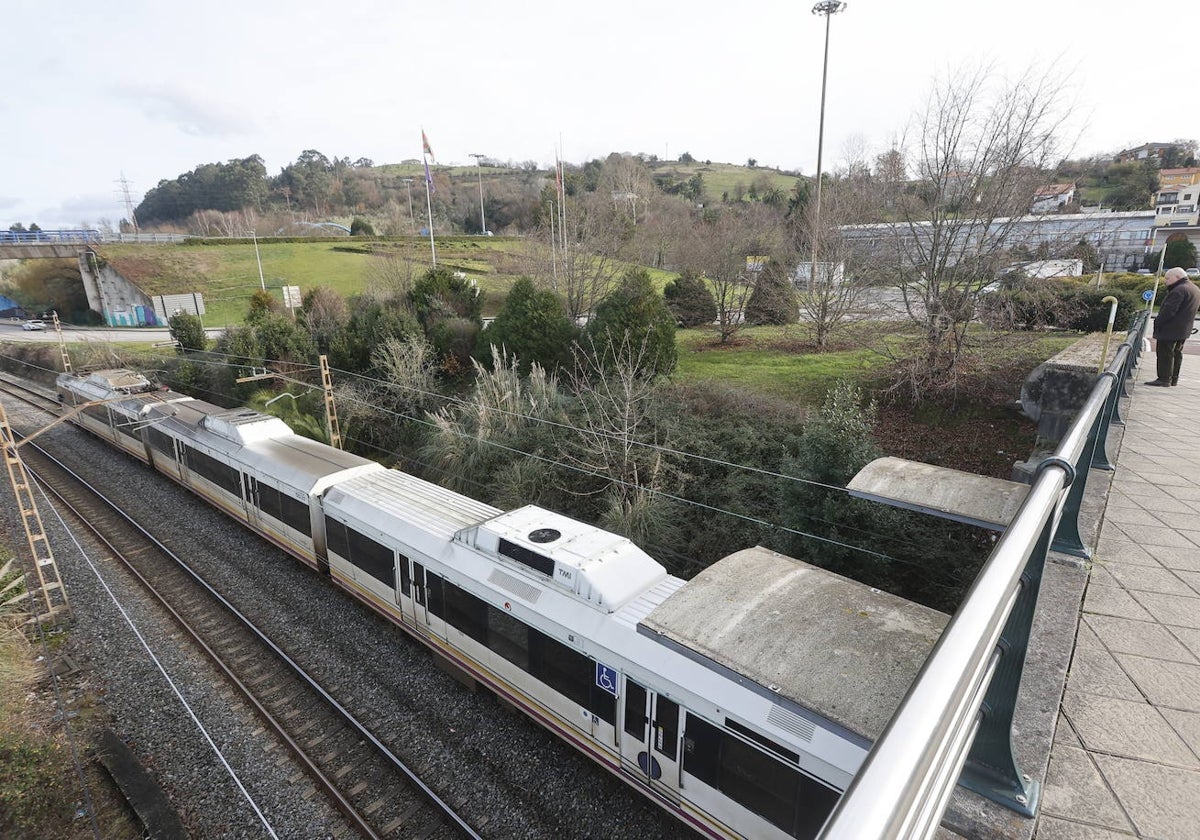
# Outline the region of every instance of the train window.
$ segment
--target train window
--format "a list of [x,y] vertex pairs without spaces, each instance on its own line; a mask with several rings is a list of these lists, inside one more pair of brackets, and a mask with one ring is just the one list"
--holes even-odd
[[189,469],[208,481],[234,495],[241,495],[240,475],[239,471],[208,455],[190,447],[185,447],[187,465]]
[[444,582],[442,576],[426,571],[427,609],[429,613],[443,619],[445,615],[444,604]]
[[293,498],[281,492],[279,496],[280,502],[281,520],[289,527],[307,536],[311,536],[311,509],[307,503]]
[[488,607],[486,603],[457,586],[449,583],[444,583],[445,621],[478,642],[486,645],[488,641]]
[[411,575],[409,567],[409,558],[401,554],[398,557],[401,576],[401,591],[404,596],[410,596],[411,588]]
[[393,550],[346,526],[346,535],[349,561],[357,568],[390,587],[394,587],[395,555]]
[[531,673],[550,687],[582,706],[587,706],[590,698],[590,687],[594,680],[590,660],[575,651],[537,631],[531,631],[532,635],[536,641],[531,652],[533,657]]
[[151,447],[167,456],[173,460],[175,456],[174,439],[169,436],[157,428],[152,425],[147,428],[147,438]]
[[336,554],[343,558],[349,559],[349,550],[346,526],[342,522],[327,517],[325,519],[325,527],[328,551]]
[[796,770],[785,767],[778,761],[747,742],[727,736],[723,740],[720,758],[721,790],[731,798],[785,830],[791,829],[797,804]]
[[635,682],[627,678],[625,684],[624,731],[640,740],[645,740],[645,726],[647,721],[646,708],[647,693],[645,689]]
[[259,509],[265,514],[278,520],[282,520],[280,505],[280,494],[278,490],[262,482],[257,482],[258,504]]
[[589,659],[589,666],[591,670],[591,681],[588,708],[601,719],[615,726],[616,718],[616,697],[596,684],[595,673],[595,663]]
[[684,770],[798,838],[814,838],[840,797],[838,793],[752,744],[689,713],[684,740]]
[[750,739],[755,741],[780,756],[794,763],[799,761],[799,754],[780,745],[763,735],[733,720],[727,718],[725,722],[728,728],[745,736]]
[[488,606],[487,613],[488,645],[490,649],[523,670],[529,671],[529,627],[505,611]]
[[659,695],[656,699],[654,744],[655,749],[667,758],[674,760],[677,754],[678,724],[679,720],[679,707],[677,703]]
[[547,576],[552,577],[554,573],[554,561],[549,558],[502,538],[499,540],[498,553]]
[[710,786],[719,789],[718,761],[722,734],[720,729],[693,714],[689,713],[686,718],[683,764],[684,770]]

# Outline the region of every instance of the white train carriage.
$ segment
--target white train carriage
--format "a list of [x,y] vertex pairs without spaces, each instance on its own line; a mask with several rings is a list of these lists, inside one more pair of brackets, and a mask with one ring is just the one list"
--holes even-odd
[[[113,401],[83,409],[79,423],[151,464],[272,542],[315,567],[325,567],[325,549],[320,497],[334,482],[359,474],[388,471],[375,462],[297,435],[280,419],[248,409],[226,409],[167,390],[155,390],[144,378],[126,371],[103,371],[83,377],[59,376],[60,398],[71,397],[77,401],[109,399]],[[95,409],[107,412],[102,418]]]
[[59,402],[65,407],[78,409],[73,421],[108,442],[144,461],[149,460],[140,430],[142,424],[139,415],[142,408],[148,401],[156,398],[159,392],[147,378],[130,370],[99,370],[81,377],[62,373],[56,383]]

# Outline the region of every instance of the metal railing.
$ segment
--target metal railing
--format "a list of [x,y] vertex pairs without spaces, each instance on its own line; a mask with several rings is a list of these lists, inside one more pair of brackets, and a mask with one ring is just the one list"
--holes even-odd
[[1053,455],[1041,463],[1025,501],[1005,531],[896,712],[822,830],[821,840],[861,840],[932,837],[958,783],[1027,816],[1035,815],[1041,786],[1018,768],[1012,749],[1012,720],[1044,564],[1050,549],[1085,557],[1090,555],[1079,534],[1078,516],[1089,469],[1112,469],[1104,449],[1110,423],[1117,419],[1117,403],[1134,368],[1148,320],[1148,312],[1141,312]]

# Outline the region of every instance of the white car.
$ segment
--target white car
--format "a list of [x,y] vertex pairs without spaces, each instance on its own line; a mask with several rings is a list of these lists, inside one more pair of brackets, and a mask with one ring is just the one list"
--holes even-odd
[[46,330],[46,323],[42,320],[35,319],[26,321],[23,325],[23,330],[29,331],[42,330]]

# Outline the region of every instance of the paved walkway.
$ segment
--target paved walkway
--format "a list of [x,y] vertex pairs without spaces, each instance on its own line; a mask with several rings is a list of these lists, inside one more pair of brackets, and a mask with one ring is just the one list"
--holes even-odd
[[[1135,387],[1132,399],[1124,404],[1125,431],[1116,469],[1100,531],[1049,766],[1036,834],[1037,840],[1104,840],[1127,837],[1200,840],[1200,357],[1186,357],[1179,388]],[[1139,383],[1153,378],[1154,356],[1146,353],[1137,377]]]

